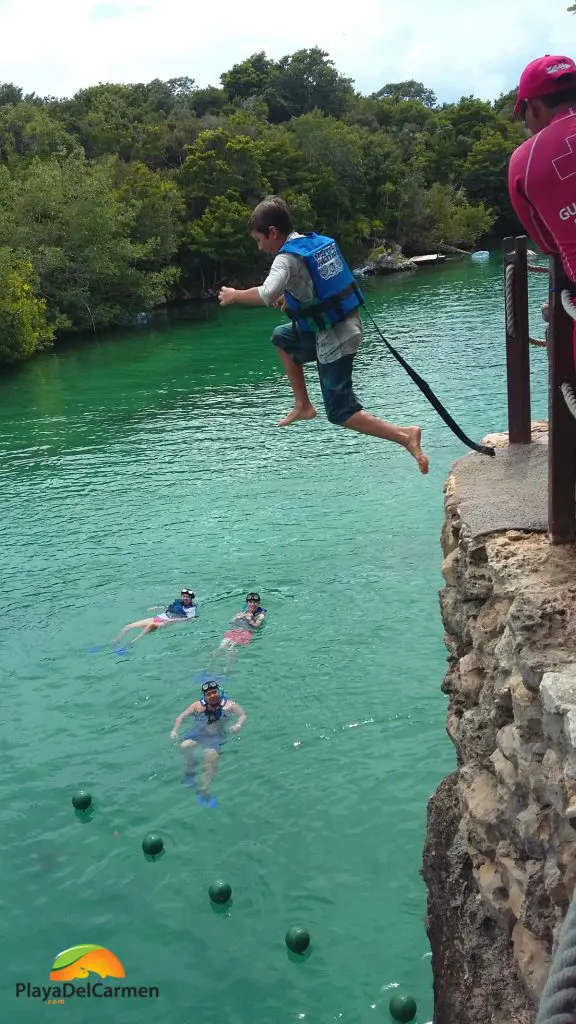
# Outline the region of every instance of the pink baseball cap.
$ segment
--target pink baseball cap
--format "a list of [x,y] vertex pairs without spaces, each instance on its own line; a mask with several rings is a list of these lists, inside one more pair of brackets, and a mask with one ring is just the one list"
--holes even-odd
[[513,116],[519,112],[523,103],[528,100],[553,93],[559,88],[565,87],[564,83],[557,84],[557,80],[565,75],[575,75],[574,85],[576,86],[576,63],[570,57],[553,55],[545,55],[530,62],[522,73],[519,84],[516,103]]

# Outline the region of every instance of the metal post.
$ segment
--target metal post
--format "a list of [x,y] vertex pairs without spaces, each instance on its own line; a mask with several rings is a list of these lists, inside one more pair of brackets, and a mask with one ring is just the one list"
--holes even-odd
[[513,317],[513,326],[509,322],[506,316],[506,351],[509,443],[529,444],[531,439],[530,371],[527,266],[527,236],[520,236],[515,239],[508,237],[504,239],[504,264],[505,286],[508,266],[514,266],[512,311]]
[[554,544],[574,543],[576,536],[575,522],[576,454],[576,421],[567,407],[559,386],[566,381],[576,390],[576,375],[574,365],[573,336],[574,323],[564,310],[561,301],[561,291],[568,285],[559,257],[550,259],[551,268],[550,321],[548,333],[549,383],[548,399],[549,417],[548,462],[548,525],[550,542]]

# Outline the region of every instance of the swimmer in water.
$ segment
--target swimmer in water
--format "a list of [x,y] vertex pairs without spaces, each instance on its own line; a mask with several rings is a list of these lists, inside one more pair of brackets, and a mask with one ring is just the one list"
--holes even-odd
[[247,608],[235,615],[231,621],[222,641],[219,647],[212,655],[216,656],[223,651],[229,652],[229,663],[231,663],[237,655],[240,646],[247,646],[253,638],[257,629],[261,627],[265,619],[266,611],[260,605],[260,594],[251,591],[246,598]]
[[210,787],[218,767],[219,753],[226,740],[226,725],[231,716],[236,716],[237,720],[229,729],[230,733],[238,733],[248,718],[239,704],[228,698],[215,680],[207,680],[202,686],[202,698],[194,702],[176,719],[170,737],[174,741],[178,741],[178,731],[184,720],[190,715],[194,715],[194,726],[186,733],[180,748],[187,761],[187,765],[184,781],[195,788],[196,772],[196,764],[195,755],[197,750],[203,751],[203,763],[204,775],[201,787],[198,790],[198,800],[204,806],[215,807],[217,802],[210,795]]
[[[197,613],[197,605],[194,599],[195,595],[190,589],[183,589],[179,598],[166,608],[158,615],[133,622],[125,626],[113,642],[115,644],[131,629],[140,628],[141,632],[130,642],[134,643],[141,637],[173,622],[190,620],[195,618]],[[153,606],[147,610],[152,611],[165,606]]]

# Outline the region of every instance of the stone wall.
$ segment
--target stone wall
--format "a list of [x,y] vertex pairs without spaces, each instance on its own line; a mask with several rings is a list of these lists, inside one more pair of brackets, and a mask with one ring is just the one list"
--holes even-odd
[[576,879],[576,807],[576,551],[571,547],[552,547],[544,534],[513,531],[474,538],[460,514],[452,476],[447,483],[442,541],[445,587],[439,596],[449,662],[442,688],[448,699],[448,732],[457,752],[457,770],[439,786],[429,803],[423,873],[428,889],[428,931],[432,949],[435,984],[435,1024],[533,1024],[540,995]]

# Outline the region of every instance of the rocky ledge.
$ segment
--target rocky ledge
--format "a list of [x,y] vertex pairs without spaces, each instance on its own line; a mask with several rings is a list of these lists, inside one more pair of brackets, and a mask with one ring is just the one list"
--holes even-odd
[[443,781],[429,801],[423,874],[428,890],[428,932],[432,950],[435,997],[435,1024],[533,1024],[539,999],[576,879],[576,802],[576,549],[551,546],[545,534],[513,531],[473,537],[458,507],[453,476],[445,487],[445,520],[442,535],[444,588],[439,596],[449,662],[442,689],[448,697],[448,732],[457,752],[457,770]]
[[368,276],[383,275],[407,271],[416,272],[416,265],[403,255],[401,247],[395,243],[382,243],[371,252],[366,263],[358,273]]

